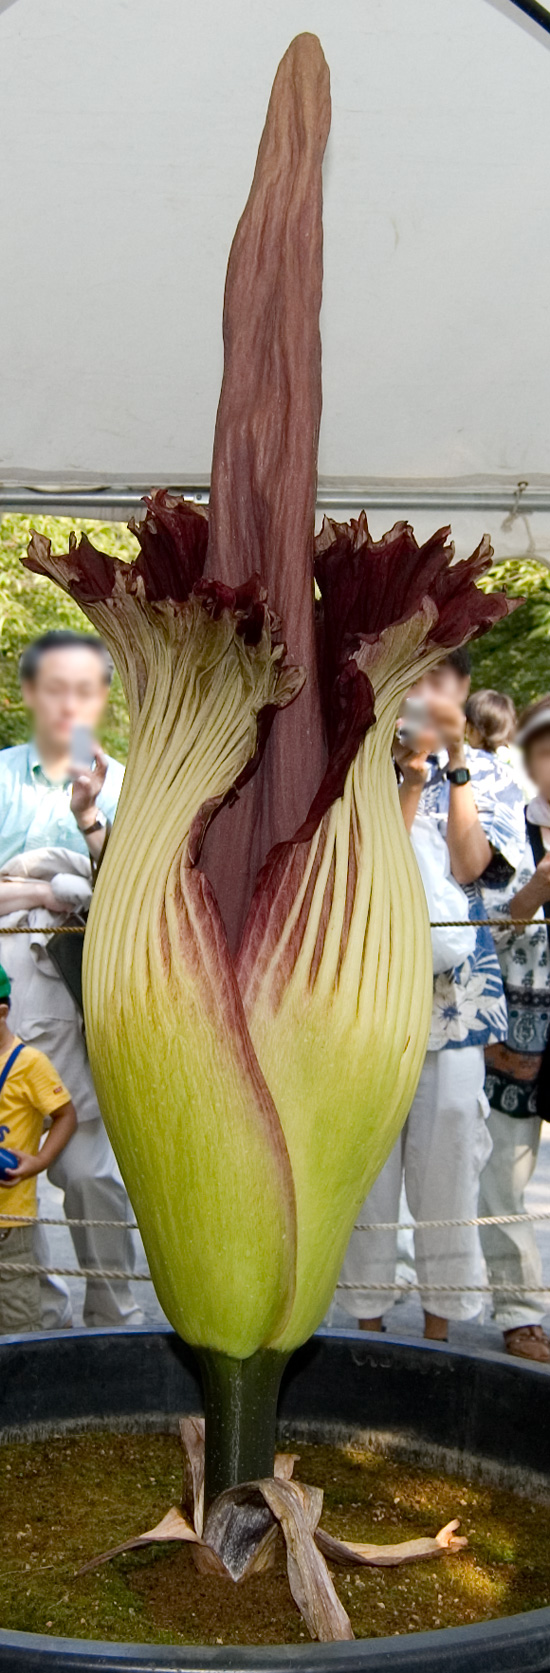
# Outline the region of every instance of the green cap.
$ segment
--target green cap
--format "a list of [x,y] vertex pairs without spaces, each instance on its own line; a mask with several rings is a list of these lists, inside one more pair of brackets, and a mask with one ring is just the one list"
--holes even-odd
[[4,968],[0,964],[0,1004],[10,998],[11,991],[11,982]]

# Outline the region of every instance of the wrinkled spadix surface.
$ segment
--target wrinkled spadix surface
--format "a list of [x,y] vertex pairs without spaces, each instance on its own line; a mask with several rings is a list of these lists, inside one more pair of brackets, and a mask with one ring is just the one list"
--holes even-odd
[[[322,276],[321,169],[330,113],[327,67],[317,38],[305,34],[292,43],[277,73],[250,196],[230,256],[224,314],[225,367],[214,449],[210,528],[206,513],[161,491],[152,496],[138,534],[142,554],[131,567],[103,557],[85,539],[60,558],[36,535],[26,562],[59,581],[81,604],[112,650],[129,697],[131,742],[122,796],[97,882],[86,940],[84,980],[87,1039],[101,1107],[139,1221],[159,1299],[176,1330],[191,1343],[229,1357],[234,1387],[240,1363],[267,1346],[276,1364],[320,1322],[360,1200],[387,1156],[413,1098],[426,1044],[431,1002],[431,957],[425,901],[398,802],[390,745],[400,702],[416,672],[488,626],[508,609],[502,594],[482,594],[474,584],[491,560],[487,541],[468,563],[455,565],[445,529],[420,548],[405,523],[374,544],[363,516],[350,526],[326,523],[314,547],[316,463],[321,401],[319,315]],[[321,600],[315,622],[314,564]]]

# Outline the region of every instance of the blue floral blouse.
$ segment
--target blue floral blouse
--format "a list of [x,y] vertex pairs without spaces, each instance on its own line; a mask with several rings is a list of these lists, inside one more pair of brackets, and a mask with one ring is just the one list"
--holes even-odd
[[[491,930],[479,924],[474,952],[463,964],[434,978],[434,995],[429,1050],[453,1049],[475,1045],[482,1047],[507,1038],[507,1010],[502,977]],[[525,825],[523,793],[510,767],[491,753],[466,747],[466,755],[480,821],[494,852],[494,860],[483,880],[483,890],[479,881],[466,887],[471,923],[492,914],[491,901],[513,877],[525,853]],[[449,786],[443,765],[436,765],[422,794],[420,808],[437,820],[440,831],[445,837],[449,802]]]

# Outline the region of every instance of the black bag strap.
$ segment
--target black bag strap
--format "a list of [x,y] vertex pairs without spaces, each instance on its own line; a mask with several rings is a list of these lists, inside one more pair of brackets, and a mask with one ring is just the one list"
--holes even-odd
[[0,1072],[0,1096],[2,1092],[7,1079],[16,1061],[20,1054],[25,1048],[24,1042],[19,1042],[14,1048]]
[[[82,970],[84,937],[68,934],[62,928],[48,939],[46,951],[57,972],[81,1013],[83,1015]],[[78,925],[78,920],[74,918],[69,920],[69,924]]]
[[[545,857],[546,851],[542,837],[540,825],[531,822],[528,818],[526,809],[525,817],[527,834],[529,839],[535,866]],[[550,901],[543,903],[543,912],[546,922],[547,933],[550,949]]]

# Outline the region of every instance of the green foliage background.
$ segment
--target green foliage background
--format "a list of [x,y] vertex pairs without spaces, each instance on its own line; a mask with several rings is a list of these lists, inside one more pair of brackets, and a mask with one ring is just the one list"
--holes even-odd
[[[0,521],[0,749],[28,737],[28,723],[19,692],[18,661],[22,649],[31,639],[53,627],[71,627],[81,631],[89,631],[89,623],[76,604],[48,580],[24,571],[20,559],[26,550],[32,527],[50,538],[55,551],[67,550],[70,531],[85,532],[98,548],[129,561],[138,553],[137,542],[123,524],[64,518],[5,516]],[[514,596],[524,596],[526,603],[471,646],[474,687],[489,686],[508,693],[519,708],[550,689],[550,570],[538,562],[512,560],[496,566],[482,584],[488,591],[503,586]],[[128,718],[120,681],[116,674],[101,740],[108,752],[124,761],[128,745]]]
[[[33,527],[49,538],[55,551],[66,551],[71,530],[87,534],[96,546],[109,554],[129,560],[137,554],[138,544],[122,523],[101,524],[92,520],[6,515],[0,521],[0,749],[28,738],[28,720],[21,700],[18,678],[18,662],[21,651],[31,639],[55,627],[66,627],[81,631],[92,631],[90,624],[77,605],[54,584],[23,569],[20,559],[26,550]],[[108,707],[100,741],[105,749],[116,758],[125,761],[128,745],[128,721],[125,701],[119,678],[115,673]]]
[[550,569],[538,562],[519,560],[510,560],[494,567],[482,583],[484,590],[491,592],[503,586],[511,596],[522,597],[526,600],[516,611],[495,626],[488,634],[471,645],[474,688],[491,687],[511,696],[519,711],[528,703],[550,691]]

